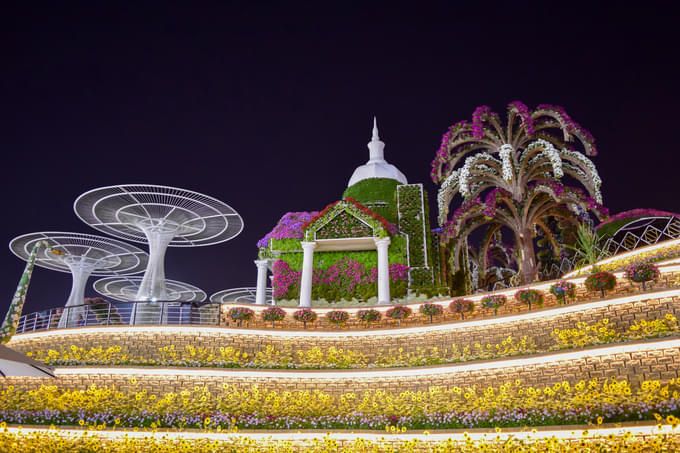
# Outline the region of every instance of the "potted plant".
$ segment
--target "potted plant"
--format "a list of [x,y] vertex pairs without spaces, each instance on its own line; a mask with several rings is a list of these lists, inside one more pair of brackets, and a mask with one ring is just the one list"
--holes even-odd
[[603,299],[605,296],[605,291],[614,289],[616,285],[616,277],[612,273],[604,271],[599,271],[591,274],[586,278],[585,283],[586,288],[591,291],[595,291],[600,290]]
[[460,313],[462,321],[464,319],[465,313],[472,313],[474,309],[474,302],[470,300],[464,299],[457,299],[453,300],[449,306],[450,311],[454,313]]
[[366,327],[369,328],[371,322],[379,321],[382,316],[380,311],[373,309],[362,309],[364,310],[359,310],[357,314],[357,318],[362,321],[366,322]]
[[430,303],[425,303],[420,306],[419,310],[421,314],[430,317],[430,323],[433,324],[433,316],[437,316],[442,314],[443,310],[442,306],[438,304]]
[[660,274],[659,267],[651,263],[643,262],[641,263],[635,263],[625,268],[624,272],[627,278],[634,282],[641,283],[644,292],[646,289],[646,282],[652,281],[657,284]]
[[494,312],[494,316],[497,316],[497,312],[498,308],[506,304],[507,300],[507,297],[503,295],[491,295],[481,298],[481,305],[485,308],[493,308]]
[[544,296],[542,292],[534,289],[524,289],[517,291],[514,295],[515,299],[518,301],[528,305],[530,311],[533,303],[536,306],[542,306],[544,302]]
[[576,286],[574,283],[564,280],[556,283],[551,286],[549,292],[553,294],[556,298],[561,299],[563,304],[567,304],[567,296],[573,301],[575,298],[575,290]]
[[262,311],[261,315],[263,320],[272,322],[272,328],[275,328],[275,321],[280,321],[284,319],[286,314],[282,308],[275,306],[269,307]]
[[326,317],[329,322],[336,324],[336,329],[339,329],[340,324],[345,324],[349,318],[348,312],[340,310],[332,310],[326,314]]
[[228,315],[231,319],[238,322],[237,327],[241,327],[243,321],[247,321],[251,320],[254,314],[253,310],[245,307],[236,307],[229,310]]
[[386,313],[386,317],[398,320],[398,325],[401,326],[401,321],[409,316],[412,312],[411,308],[404,306],[396,306],[389,309]]
[[306,329],[306,322],[314,322],[317,318],[317,314],[309,308],[304,308],[297,311],[292,315],[295,320],[303,323],[303,328]]

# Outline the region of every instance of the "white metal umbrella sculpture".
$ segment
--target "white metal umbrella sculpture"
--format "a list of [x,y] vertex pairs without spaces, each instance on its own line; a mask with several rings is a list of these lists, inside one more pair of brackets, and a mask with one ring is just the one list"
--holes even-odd
[[[111,299],[124,302],[132,302],[137,300],[136,297],[143,280],[143,277],[107,277],[97,280],[93,285],[94,290],[100,294]],[[206,293],[202,290],[192,285],[174,280],[166,279],[166,297],[165,301],[178,302],[203,302],[207,297]]]
[[[249,303],[256,304],[256,287],[242,287],[240,288],[234,288],[218,291],[210,296],[210,301],[214,303]],[[265,293],[267,301],[271,301],[273,297],[273,292],[272,288],[267,288]]]
[[108,298],[123,302],[135,302],[129,309],[129,324],[146,324],[191,323],[191,303],[203,302],[207,297],[206,293],[193,285],[173,280],[166,280],[166,301],[156,303],[148,302],[136,302],[136,296],[143,281],[142,277],[108,277],[96,281],[93,287],[98,293]]
[[75,213],[86,223],[98,230],[122,239],[148,244],[150,257],[147,268],[135,299],[139,301],[146,300],[167,300],[167,290],[164,270],[164,259],[167,247],[191,247],[212,245],[227,241],[238,235],[243,230],[243,220],[233,208],[214,198],[194,192],[172,187],[153,185],[120,185],[99,188],[88,191],[77,198],[74,204]]
[[55,378],[51,368],[12,349],[0,344],[0,374],[2,377],[9,376],[21,376],[44,377],[50,377]]
[[73,282],[70,295],[65,305],[65,311],[59,321],[59,327],[69,327],[75,325],[83,310],[85,288],[88,278],[92,275],[97,276],[126,275],[142,272],[147,265],[148,255],[144,251],[133,245],[115,239],[81,233],[61,232],[39,232],[26,234],[15,238],[9,244],[10,250],[21,259],[27,260],[34,245],[40,241],[46,241],[50,247],[42,248],[37,254],[35,264],[41,267],[71,274]]

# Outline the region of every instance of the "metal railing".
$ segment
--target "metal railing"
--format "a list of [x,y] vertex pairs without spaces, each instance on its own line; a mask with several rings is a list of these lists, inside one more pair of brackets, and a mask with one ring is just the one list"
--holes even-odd
[[213,303],[199,304],[184,302],[170,302],[162,301],[154,302],[145,301],[141,302],[108,302],[56,308],[27,314],[20,317],[16,334],[53,329],[92,326],[125,325],[206,325],[215,326],[219,325],[220,304]]

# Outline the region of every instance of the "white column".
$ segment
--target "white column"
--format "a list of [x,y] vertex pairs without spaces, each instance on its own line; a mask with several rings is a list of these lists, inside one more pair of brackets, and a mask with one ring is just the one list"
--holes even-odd
[[73,257],[69,256],[64,262],[69,266],[72,276],[72,286],[70,295],[67,301],[62,315],[59,321],[58,327],[63,328],[77,326],[80,316],[84,316],[85,310],[83,306],[86,284],[91,274],[95,269],[94,265],[86,259],[82,257]]
[[300,296],[299,307],[311,307],[312,284],[313,262],[313,255],[316,244],[315,242],[300,242],[304,252],[300,288]]
[[390,298],[389,277],[389,268],[388,249],[390,242],[390,238],[388,237],[381,239],[375,239],[375,243],[377,248],[378,262],[378,304],[389,304],[391,300]]
[[261,260],[255,260],[254,262],[257,267],[257,275],[256,298],[256,305],[265,305],[267,282],[267,268],[268,260],[263,259]]

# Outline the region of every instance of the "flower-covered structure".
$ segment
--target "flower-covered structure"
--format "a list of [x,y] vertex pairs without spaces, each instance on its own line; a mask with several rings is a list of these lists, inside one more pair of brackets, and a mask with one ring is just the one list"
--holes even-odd
[[258,269],[258,288],[266,288],[266,272],[271,269],[274,300],[300,298],[300,306],[311,306],[311,300],[324,299],[330,301],[358,299],[364,301],[377,296],[378,302],[389,303],[392,296],[405,297],[408,288],[432,285],[439,276],[434,267],[436,260],[429,225],[427,199],[422,184],[408,184],[405,175],[384,160],[384,144],[379,138],[375,122],[372,139],[368,145],[371,159],[355,171],[341,200],[331,203],[321,211],[286,213],[270,232],[258,242],[259,258],[256,262]]
[[[486,238],[492,238],[494,232],[506,226],[514,233],[514,244],[522,283],[533,282],[538,270],[534,249],[534,240],[537,228],[542,230],[558,255],[560,247],[551,230],[544,223],[545,218],[555,217],[563,218],[566,207],[572,213],[566,217],[574,220],[590,211],[602,220],[608,216],[607,210],[602,206],[601,181],[594,164],[587,156],[596,155],[595,140],[589,132],[573,121],[561,106],[540,105],[533,111],[519,101],[509,103],[506,126],[502,125],[499,116],[487,106],[478,107],[473,113],[471,122],[463,121],[456,123],[445,133],[432,165],[431,179],[441,186],[438,194],[439,222],[443,228],[442,241],[451,243],[454,267],[459,265],[459,256],[468,236],[480,227],[487,227]],[[449,217],[449,206],[456,195],[462,196],[462,205]],[[565,174],[586,189],[564,185],[561,181]],[[479,256],[486,257],[484,243]],[[577,151],[574,146],[579,145],[584,152]]]

